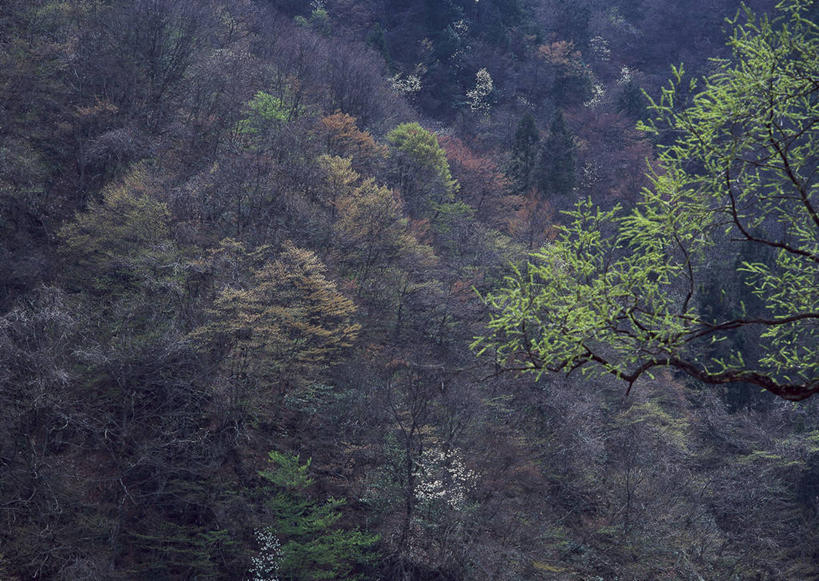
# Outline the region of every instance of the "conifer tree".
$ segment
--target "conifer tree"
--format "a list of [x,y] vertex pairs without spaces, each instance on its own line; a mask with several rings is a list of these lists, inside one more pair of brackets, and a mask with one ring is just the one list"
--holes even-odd
[[537,159],[537,146],[540,141],[540,137],[533,114],[527,112],[518,122],[512,146],[512,158],[509,170],[509,175],[514,185],[515,194],[526,195],[534,184],[534,176]]
[[298,456],[271,451],[269,455],[270,467],[258,473],[271,485],[269,491],[272,495],[267,504],[273,518],[273,524],[266,530],[280,541],[280,559],[277,565],[277,572],[280,579],[290,581],[333,579],[360,579],[355,569],[374,561],[376,555],[373,548],[379,536],[355,530],[345,530],[337,525],[342,515],[338,509],[345,504],[344,500],[331,498],[320,504],[309,497],[307,490],[315,481],[308,474],[311,462],[301,463]]
[[575,146],[573,138],[566,125],[562,113],[557,111],[552,120],[547,138],[543,142],[539,154],[537,173],[537,185],[543,195],[549,197],[556,196],[563,197],[568,195],[575,186]]

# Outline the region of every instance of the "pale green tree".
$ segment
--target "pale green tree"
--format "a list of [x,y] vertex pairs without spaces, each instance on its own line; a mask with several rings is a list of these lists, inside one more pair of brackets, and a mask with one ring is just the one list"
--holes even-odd
[[452,178],[445,151],[440,146],[435,134],[423,128],[417,123],[405,123],[399,125],[387,134],[387,140],[391,147],[390,152],[392,178],[403,197],[408,211],[413,217],[434,212],[436,205],[452,201],[454,193],[457,189],[457,182]]
[[[819,392],[819,187],[816,182],[819,150],[819,43],[816,24],[805,18],[806,2],[790,0],[779,3],[776,19],[760,18],[748,11],[732,22],[731,58],[714,62],[718,70],[699,84],[692,79],[682,92],[683,70],[675,68],[673,80],[649,106],[655,118],[642,128],[654,135],[674,137],[658,147],[659,166],[635,209],[626,213],[617,208],[606,212],[585,201],[578,204],[558,238],[531,256],[531,261],[508,277],[503,286],[484,298],[493,310],[487,333],[473,344],[479,352],[491,351],[507,366],[540,374],[546,371],[612,374],[631,383],[656,368],[671,367],[707,384],[749,383],[789,400],[800,400]],[[740,303],[740,316],[722,319],[707,316],[698,306],[701,284],[711,270],[729,263],[755,299],[753,308]],[[749,334],[761,355],[747,362],[742,350],[734,349],[726,357],[708,356],[710,343],[725,341],[738,331]],[[746,259],[750,247],[768,248],[775,257],[762,263]],[[694,95],[686,103],[682,94]]]

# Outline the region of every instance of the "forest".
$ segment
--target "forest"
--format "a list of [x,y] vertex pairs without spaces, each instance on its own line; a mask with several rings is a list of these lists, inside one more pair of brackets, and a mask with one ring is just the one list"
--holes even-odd
[[819,580],[819,246],[819,3],[812,0],[187,0],[0,0],[0,520],[0,579],[300,581],[330,579],[406,581],[516,580]]

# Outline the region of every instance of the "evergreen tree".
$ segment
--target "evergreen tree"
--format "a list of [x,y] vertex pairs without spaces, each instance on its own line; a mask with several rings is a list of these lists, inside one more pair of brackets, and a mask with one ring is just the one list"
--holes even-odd
[[357,579],[356,568],[374,561],[376,555],[372,548],[378,540],[378,536],[356,530],[346,530],[336,526],[342,514],[337,509],[346,504],[344,500],[331,498],[322,504],[311,499],[305,491],[315,481],[308,475],[310,460],[301,465],[298,456],[271,451],[269,455],[271,468],[258,473],[273,486],[269,489],[273,496],[267,503],[275,522],[266,531],[278,537],[281,544],[278,548],[280,558],[277,572],[281,579],[290,581],[332,579]]
[[537,146],[540,140],[539,134],[533,114],[527,112],[518,123],[512,146],[512,159],[509,174],[514,186],[515,193],[525,195],[534,183],[534,173],[537,154]]
[[573,137],[566,126],[563,115],[557,110],[552,120],[548,136],[544,141],[540,150],[537,171],[537,184],[538,188],[544,196],[567,196],[575,186],[575,147]]

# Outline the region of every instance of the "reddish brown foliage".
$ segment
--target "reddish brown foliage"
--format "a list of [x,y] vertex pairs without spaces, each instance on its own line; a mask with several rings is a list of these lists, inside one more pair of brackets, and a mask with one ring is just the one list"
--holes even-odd
[[456,137],[446,136],[439,139],[440,145],[445,149],[453,177],[457,179],[461,187],[459,194],[462,199],[476,209],[478,218],[497,228],[505,228],[507,218],[521,203],[520,197],[507,194],[511,187],[509,180],[499,169],[494,159],[487,155],[480,155]]
[[316,131],[325,142],[328,150],[335,155],[352,158],[356,170],[370,170],[386,157],[387,149],[382,145],[378,144],[368,132],[360,130],[357,126],[355,117],[337,111],[333,114],[321,118]]

